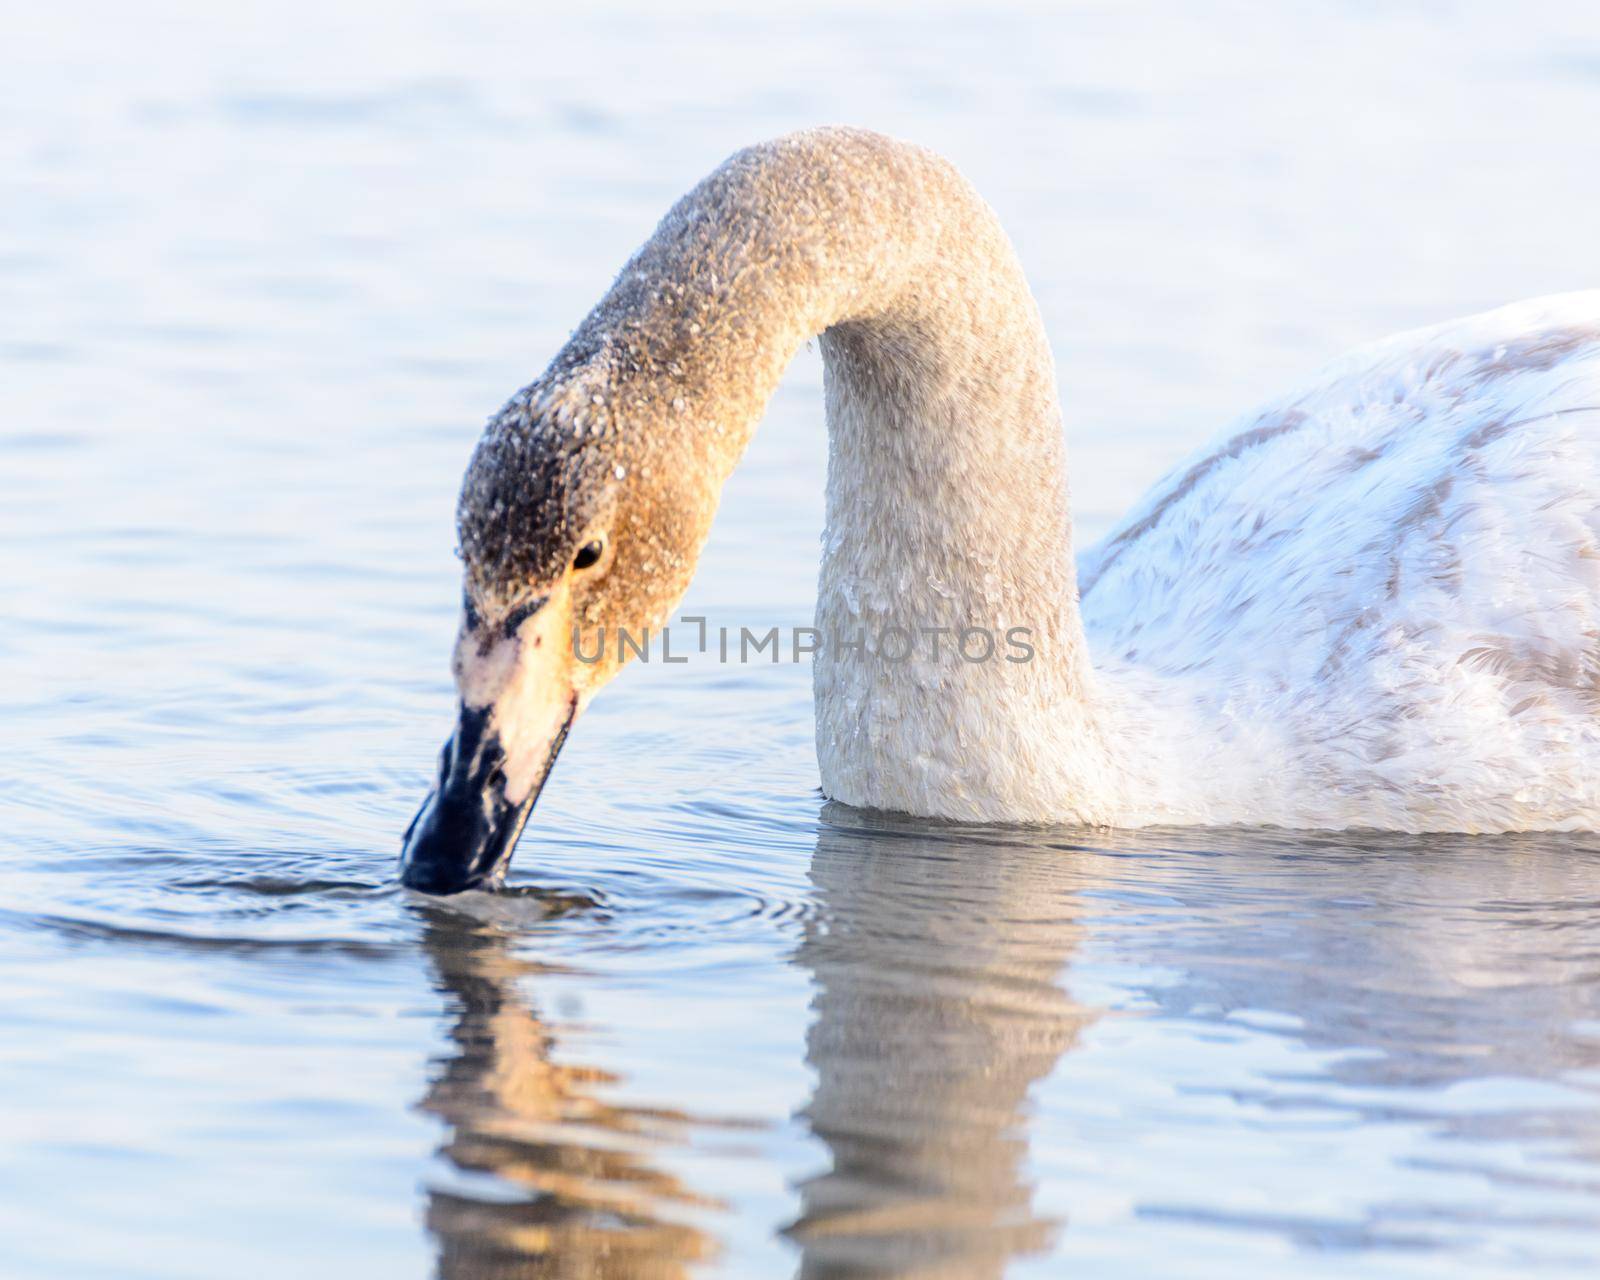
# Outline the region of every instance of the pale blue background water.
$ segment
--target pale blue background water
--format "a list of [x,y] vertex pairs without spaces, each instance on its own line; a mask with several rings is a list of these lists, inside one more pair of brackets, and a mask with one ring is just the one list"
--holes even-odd
[[[1585,4],[1086,4],[1033,9],[885,6],[714,9],[281,3],[42,6],[10,15],[0,58],[0,585],[0,1271],[17,1276],[894,1276],[1585,1275],[1600,1262],[1600,843],[1593,839],[1355,840],[1254,833],[1012,834],[887,823],[821,805],[804,667],[636,667],[596,705],[562,759],[512,879],[541,891],[468,907],[427,907],[391,888],[392,860],[450,718],[454,486],[485,415],[535,373],[671,199],[738,144],[822,120],[871,124],[947,151],[988,195],[1019,243],[1059,352],[1082,533],[1091,539],[1182,452],[1352,343],[1519,297],[1599,283],[1600,13]],[[804,621],[811,603],[824,454],[815,356],[802,355],[730,492],[689,604],[736,621]]]

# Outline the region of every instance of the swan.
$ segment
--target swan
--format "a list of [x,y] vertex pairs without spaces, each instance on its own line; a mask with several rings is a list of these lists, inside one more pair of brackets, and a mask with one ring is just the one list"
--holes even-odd
[[[684,595],[726,482],[794,352],[820,334],[830,452],[813,666],[817,749],[823,793],[853,806],[981,823],[1233,825],[1471,832],[1597,829],[1600,803],[1600,290],[1552,297],[1392,338],[1342,359],[1305,387],[1248,415],[1161,481],[1106,538],[1075,561],[1053,356],[1019,262],[994,214],[947,160],[866,130],[823,127],[742,149],[678,202],[545,370],[490,420],[467,470],[456,515],[466,597],[453,662],[460,712],[434,787],[403,840],[402,881],[443,893],[497,882],[569,728],[631,653],[603,635],[661,627]],[[1006,639],[987,658],[979,631]]]

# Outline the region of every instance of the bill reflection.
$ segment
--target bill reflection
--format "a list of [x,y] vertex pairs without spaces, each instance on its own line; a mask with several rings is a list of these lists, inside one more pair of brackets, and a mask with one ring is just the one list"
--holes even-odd
[[521,988],[540,968],[514,953],[517,930],[430,907],[424,944],[453,1012],[452,1049],[420,1106],[448,1126],[439,1154],[471,1184],[477,1174],[492,1178],[481,1195],[437,1188],[429,1190],[425,1224],[437,1243],[440,1280],[542,1280],[547,1277],[583,1277],[595,1280],[677,1280],[715,1252],[715,1240],[688,1220],[708,1203],[651,1162],[654,1148],[677,1141],[686,1121],[668,1111],[626,1111],[596,1096],[611,1076],[602,1069],[558,1064],[553,1058],[555,1036],[525,997]]

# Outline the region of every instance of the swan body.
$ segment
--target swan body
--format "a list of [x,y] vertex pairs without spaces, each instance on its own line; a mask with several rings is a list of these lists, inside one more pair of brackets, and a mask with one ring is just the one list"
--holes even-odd
[[[455,657],[462,720],[442,759],[439,784],[407,836],[402,875],[414,887],[452,890],[498,877],[569,727],[630,655],[604,635],[662,626],[685,594],[722,491],[796,348],[820,334],[830,452],[813,667],[822,790],[849,804],[957,820],[1112,825],[1233,824],[1469,831],[1600,829],[1600,293],[1574,293],[1395,338],[1342,360],[1310,386],[1251,415],[1159,484],[1101,544],[1075,557],[1055,369],[1038,310],[999,220],[946,160],[861,129],[816,129],[744,149],[676,204],[543,374],[491,419],[468,470],[457,515],[467,594]],[[957,640],[975,633],[1027,639],[973,657]]]
[[1468,832],[1600,827],[1600,291],[1537,300],[1389,339],[1346,356],[1305,388],[1253,413],[1158,484],[1080,563],[1083,614],[1098,672],[1109,690],[1127,687],[1135,713],[1171,727],[1169,778],[1193,775],[1190,798],[1157,782],[1128,818]]

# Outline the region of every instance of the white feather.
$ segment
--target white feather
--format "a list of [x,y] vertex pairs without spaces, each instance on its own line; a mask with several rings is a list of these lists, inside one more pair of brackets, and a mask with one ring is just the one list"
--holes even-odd
[[1080,564],[1083,617],[1110,726],[1159,768],[1123,761],[1129,779],[1117,825],[1175,821],[1465,831],[1600,828],[1600,291],[1529,302],[1392,339],[1345,357],[1307,389],[1266,406],[1166,478]]

